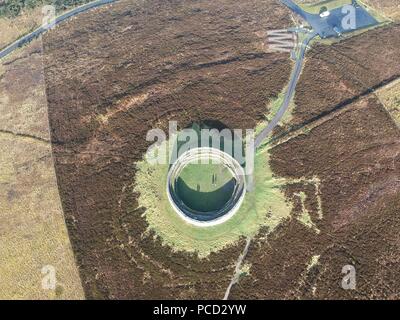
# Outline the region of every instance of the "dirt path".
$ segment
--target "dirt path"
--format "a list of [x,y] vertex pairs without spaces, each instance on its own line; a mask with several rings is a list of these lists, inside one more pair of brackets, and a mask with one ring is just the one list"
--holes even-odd
[[223,300],[227,300],[229,296],[232,286],[238,282],[240,274],[240,269],[243,261],[246,256],[251,242],[251,238],[247,238],[245,247],[241,255],[240,255],[236,264],[235,271],[234,275],[225,293]]

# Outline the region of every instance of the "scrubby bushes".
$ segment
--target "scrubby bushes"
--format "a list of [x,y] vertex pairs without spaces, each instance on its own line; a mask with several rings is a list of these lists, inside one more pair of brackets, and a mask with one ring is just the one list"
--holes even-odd
[[15,17],[21,14],[22,11],[32,9],[39,6],[48,5],[54,5],[57,11],[62,11],[88,2],[92,0],[54,0],[56,1],[50,0],[6,0],[2,1],[0,0],[0,17],[6,16],[7,17]]

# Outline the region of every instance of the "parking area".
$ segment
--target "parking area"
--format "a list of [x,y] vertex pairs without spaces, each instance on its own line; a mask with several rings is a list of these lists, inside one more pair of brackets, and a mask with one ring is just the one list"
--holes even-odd
[[[351,32],[373,26],[379,23],[367,10],[356,1],[352,1],[352,4],[348,4],[325,12],[322,14],[308,13],[291,0],[283,0],[281,1],[293,11],[301,16],[313,29],[322,38],[339,37],[341,34]],[[324,6],[321,4],[321,11],[323,11]]]

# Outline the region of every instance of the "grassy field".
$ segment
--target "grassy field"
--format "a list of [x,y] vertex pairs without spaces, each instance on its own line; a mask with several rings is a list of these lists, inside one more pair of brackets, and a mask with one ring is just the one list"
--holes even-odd
[[24,12],[20,15],[16,17],[0,17],[0,49],[5,47],[17,39],[39,27],[42,21],[43,17],[40,7],[34,9]]
[[221,164],[189,164],[183,169],[177,181],[177,192],[181,200],[192,209],[204,212],[212,211],[220,209],[231,197],[235,186],[235,181],[227,168]]
[[139,170],[136,177],[134,191],[140,193],[139,204],[147,209],[144,215],[149,225],[149,229],[154,230],[164,243],[179,251],[195,252],[201,257],[206,257],[210,254],[238,241],[242,237],[254,236],[262,226],[266,226],[271,231],[285,219],[290,216],[291,207],[286,201],[280,186],[285,183],[285,179],[278,179],[274,178],[269,166],[269,153],[265,150],[260,150],[257,154],[255,160],[255,188],[253,192],[247,193],[240,210],[227,222],[217,226],[206,228],[201,228],[190,225],[183,221],[174,211],[169,204],[166,193],[166,178],[168,170],[168,165],[150,165],[147,161],[142,161],[137,164]]
[[[51,144],[49,142],[49,131],[47,113],[47,105],[42,68],[41,55],[31,53],[41,47],[37,40],[31,47],[26,47],[11,55],[6,61],[15,60],[12,64],[0,64],[0,138],[0,290],[0,299],[82,299],[84,296],[64,220],[53,163]],[[41,272],[44,267],[48,270],[49,266],[54,267],[56,282],[56,289],[44,289],[41,284],[46,275]]]
[[396,21],[400,21],[400,2],[397,0],[362,0],[360,2],[367,6],[373,11],[377,11],[382,15],[386,16],[386,17]]
[[191,163],[184,168],[181,173],[179,177],[185,182],[187,186],[193,189],[197,189],[202,192],[212,192],[217,190],[222,187],[232,179],[232,175],[226,167],[221,164],[193,164]]
[[[255,130],[255,135],[259,134],[268,124],[273,118],[279,110],[284,100],[285,94],[287,90],[287,85],[278,96],[278,97],[273,100],[268,104],[267,109],[268,110],[265,116],[265,120],[260,122],[256,127]],[[285,125],[289,123],[292,117],[292,111],[295,107],[293,100],[292,100],[289,105],[288,109],[283,116],[280,122],[281,125]]]
[[400,124],[400,80],[398,80],[388,85],[377,91],[377,94],[379,98],[394,120],[399,126]]
[[306,196],[307,195],[303,192],[301,192],[295,195],[300,199],[301,203],[301,209],[302,207],[301,213],[297,218],[301,223],[310,228],[315,230],[318,234],[320,232],[312,220],[311,217],[310,213],[308,211],[305,206]]
[[14,6],[14,8],[18,8],[16,12],[12,13],[7,10],[7,6],[0,11],[0,49],[7,46],[19,38],[31,32],[40,26],[43,22],[44,15],[42,11],[43,6],[47,5],[51,5],[55,6],[56,14],[57,15],[67,11],[91,1],[92,0],[72,0],[58,1],[54,2],[50,0],[34,0],[22,1],[16,0],[18,6]]
[[325,0],[321,1],[319,0],[317,1],[312,2],[306,1],[308,2],[300,1],[296,1],[301,8],[306,11],[310,13],[319,14],[322,7],[326,7],[329,11],[330,10],[349,4],[351,4],[351,0]]

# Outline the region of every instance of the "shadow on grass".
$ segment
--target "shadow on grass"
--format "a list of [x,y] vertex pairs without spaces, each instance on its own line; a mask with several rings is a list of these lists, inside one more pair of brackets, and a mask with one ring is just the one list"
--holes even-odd
[[[190,187],[186,184],[184,180],[179,177],[177,180],[176,190],[180,198],[187,206],[196,211],[205,212],[215,211],[223,207],[228,201],[231,197],[235,188],[236,180],[233,178],[226,183],[221,187],[211,192],[203,192],[200,190],[196,190]],[[210,216],[205,216],[206,220],[217,218]]]

